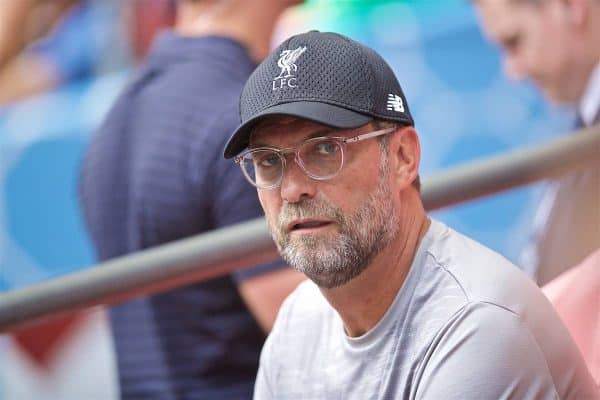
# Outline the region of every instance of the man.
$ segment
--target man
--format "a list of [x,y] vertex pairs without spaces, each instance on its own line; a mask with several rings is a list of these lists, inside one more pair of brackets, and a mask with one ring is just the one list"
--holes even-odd
[[[600,122],[600,0],[474,0],[487,36],[502,48],[505,68],[508,75],[516,79],[530,78],[537,85],[548,100],[557,104],[577,104],[578,118],[576,129]],[[540,284],[544,284],[568,268],[580,263],[584,258],[600,247],[600,149],[596,162],[582,170],[576,171],[561,178],[550,187],[540,206],[536,220],[535,243],[526,250],[523,260],[526,268],[530,269]]]
[[286,261],[311,279],[297,288],[284,303],[262,353],[255,391],[255,399],[576,399],[594,398],[598,392],[571,338],[538,287],[504,258],[426,216],[419,194],[418,175],[421,148],[406,99],[389,65],[374,51],[341,35],[313,31],[289,38],[257,67],[244,87],[240,102],[242,122],[225,147],[225,157],[235,157],[248,180],[255,185],[275,242]]
[[[237,103],[242,86],[258,61],[268,54],[271,34],[278,17],[291,3],[278,0],[192,0],[178,2],[175,31],[162,34],[155,43],[147,61],[113,107],[93,141],[86,156],[81,177],[81,200],[86,220],[100,261],[261,216],[262,212],[255,191],[247,185],[236,166],[221,159],[220,153],[228,137],[237,124]],[[110,317],[117,358],[122,399],[238,399],[251,397],[261,348],[281,302],[303,277],[280,262],[260,266],[155,296],[139,299],[111,308]]]

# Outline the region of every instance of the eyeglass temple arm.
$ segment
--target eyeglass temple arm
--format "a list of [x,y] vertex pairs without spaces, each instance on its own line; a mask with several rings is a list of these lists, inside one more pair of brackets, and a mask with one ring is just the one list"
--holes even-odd
[[398,128],[394,127],[390,127],[392,128],[388,128],[371,132],[363,134],[348,138],[344,140],[344,143],[354,143],[360,141],[390,133],[396,130]]

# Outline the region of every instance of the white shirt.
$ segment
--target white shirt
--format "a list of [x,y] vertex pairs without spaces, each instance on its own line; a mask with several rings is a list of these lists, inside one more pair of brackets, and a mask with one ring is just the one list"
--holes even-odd
[[588,82],[585,93],[580,102],[578,110],[585,125],[588,126],[592,125],[597,112],[600,110],[600,61],[596,66]]

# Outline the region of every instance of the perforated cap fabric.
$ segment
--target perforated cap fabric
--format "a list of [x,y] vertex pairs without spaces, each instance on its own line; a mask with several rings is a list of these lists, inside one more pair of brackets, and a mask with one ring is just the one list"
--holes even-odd
[[379,54],[366,46],[337,33],[311,31],[288,38],[258,66],[244,86],[240,99],[240,110],[241,124],[232,135],[225,148],[224,156],[231,159],[247,147],[251,129],[259,121],[267,116],[280,115],[295,116],[337,128],[355,128],[363,125],[375,118],[394,121],[407,125],[414,125],[405,96],[392,70]]

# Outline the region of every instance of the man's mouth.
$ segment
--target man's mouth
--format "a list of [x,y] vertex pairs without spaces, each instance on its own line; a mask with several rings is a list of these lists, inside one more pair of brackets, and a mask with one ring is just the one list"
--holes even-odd
[[292,221],[288,226],[288,232],[294,232],[306,230],[313,230],[322,228],[331,225],[332,223],[331,221],[319,220],[303,220],[299,221]]

